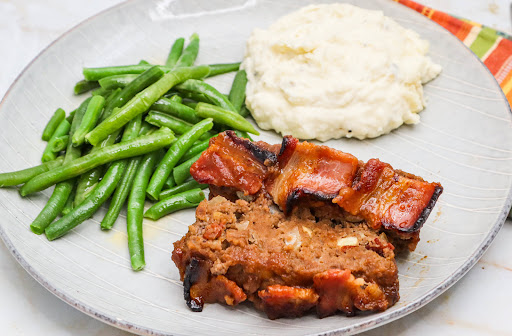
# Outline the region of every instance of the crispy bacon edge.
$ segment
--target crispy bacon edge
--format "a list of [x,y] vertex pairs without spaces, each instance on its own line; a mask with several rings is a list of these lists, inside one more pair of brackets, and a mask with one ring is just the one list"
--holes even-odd
[[436,185],[433,194],[430,199],[428,203],[421,213],[416,221],[409,229],[405,229],[388,224],[390,223],[383,222],[383,226],[388,229],[393,229],[403,233],[413,233],[419,231],[428,218],[434,207],[439,197],[443,191],[443,187],[439,185]]

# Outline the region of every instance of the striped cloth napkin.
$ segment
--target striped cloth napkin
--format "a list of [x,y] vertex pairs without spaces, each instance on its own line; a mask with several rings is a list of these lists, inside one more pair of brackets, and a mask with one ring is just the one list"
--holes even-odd
[[488,68],[494,76],[504,92],[510,104],[512,105],[512,36],[507,34],[468,20],[456,17],[430,8],[409,0],[393,0],[417,11],[444,27],[458,38],[476,54]]

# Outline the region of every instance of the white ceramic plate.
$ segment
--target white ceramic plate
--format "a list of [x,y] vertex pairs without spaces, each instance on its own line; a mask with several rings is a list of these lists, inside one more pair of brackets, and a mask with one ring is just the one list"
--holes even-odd
[[[407,256],[398,257],[401,300],[386,312],[375,314],[362,314],[349,318],[340,315],[319,319],[313,315],[298,319],[270,320],[247,304],[232,308],[217,304],[207,305],[202,313],[192,313],[185,305],[177,270],[171,261],[172,243],[180,238],[194,220],[193,210],[183,211],[156,222],[146,221],[144,229],[147,265],[143,272],[135,273],[130,270],[123,215],[110,233],[100,232],[99,225],[104,209],[63,238],[51,243],[42,236],[31,234],[29,226],[49,197],[51,189],[22,200],[15,189],[0,189],[0,234],[12,253],[27,271],[50,291],[79,310],[120,328],[143,334],[162,335],[174,334],[277,335],[352,333],[372,328],[405,315],[426,304],[460,279],[479,258],[500,229],[510,205],[512,146],[511,117],[508,104],[493,77],[474,55],[447,31],[412,10],[387,0],[348,1],[368,9],[378,9],[431,41],[431,57],[444,68],[441,76],[425,87],[429,107],[421,113],[421,124],[413,126],[404,126],[388,135],[368,141],[348,140],[329,141],[328,145],[354,154],[362,160],[377,157],[401,169],[443,184],[445,191],[423,229],[417,250]],[[163,62],[174,38],[198,32],[201,38],[201,49],[198,63],[238,62],[243,56],[245,41],[254,27],[266,27],[279,17],[314,1],[212,0],[170,0],[154,1],[132,0],[104,12],[83,23],[60,38],[31,63],[12,86],[0,106],[0,171],[18,170],[38,163],[45,144],[39,138],[44,125],[57,106],[71,111],[84,98],[72,96],[72,85],[81,78],[81,67],[137,63],[141,58],[156,64]],[[226,93],[233,76],[226,75],[211,80]],[[265,131],[260,138],[272,142],[280,142],[280,136]]]

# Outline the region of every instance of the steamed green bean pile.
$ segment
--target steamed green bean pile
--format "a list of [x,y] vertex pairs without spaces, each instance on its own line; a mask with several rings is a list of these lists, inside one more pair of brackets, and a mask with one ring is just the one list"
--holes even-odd
[[[29,227],[36,234],[45,234],[49,241],[63,236],[95,214],[104,203],[109,208],[98,228],[106,232],[119,224],[118,218],[123,207],[127,208],[127,242],[132,269],[136,271],[142,270],[146,264],[143,239],[144,219],[155,220],[179,210],[196,207],[205,197],[203,191],[208,185],[200,184],[191,178],[190,167],[208,147],[209,141],[221,130],[231,129],[250,139],[247,133],[260,134],[246,118],[247,110],[244,105],[247,78],[244,71],[239,69],[240,63],[194,65],[199,51],[200,38],[195,33],[187,40],[179,38],[174,41],[164,64],[151,64],[144,60],[132,65],[83,68],[84,79],[77,82],[74,88],[74,95],[88,94],[81,104],[67,114],[62,108],[57,108],[45,127],[41,137],[47,144],[39,165],[15,172],[0,173],[0,188],[18,186],[22,198],[54,186],[53,192],[46,205]],[[203,80],[206,78],[237,71],[228,97]]]

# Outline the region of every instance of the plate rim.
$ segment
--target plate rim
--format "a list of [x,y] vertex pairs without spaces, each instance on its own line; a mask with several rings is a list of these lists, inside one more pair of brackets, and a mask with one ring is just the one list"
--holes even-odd
[[[318,333],[311,335],[323,336],[343,334],[348,335],[373,329],[401,318],[419,309],[432,301],[456,283],[474,266],[487,250],[503,226],[512,205],[512,187],[508,193],[507,198],[496,222],[482,242],[467,260],[441,283],[414,301],[392,312],[383,312],[374,319],[353,324],[349,326]],[[0,237],[13,256],[27,273],[46,289],[58,298],[74,308],[102,322],[122,330],[134,333],[146,335],[166,336],[174,334],[122,320],[93,308],[82,301],[60,291],[50,283],[38,272],[30,264],[17,250],[2,225],[0,225]],[[37,60],[55,44],[71,33],[90,21],[96,18],[140,0],[126,0],[106,8],[91,16],[81,21],[60,35],[40,51],[23,69],[9,86],[0,102],[0,109],[16,84],[32,65]],[[512,109],[505,95],[496,79],[482,61],[462,41],[436,22],[429,19],[411,8],[407,8],[393,0],[388,4],[410,10],[410,13],[429,25],[436,26],[462,46],[469,55],[477,60],[481,67],[492,79],[506,104],[509,114],[512,115]],[[376,0],[383,3],[383,0]]]

